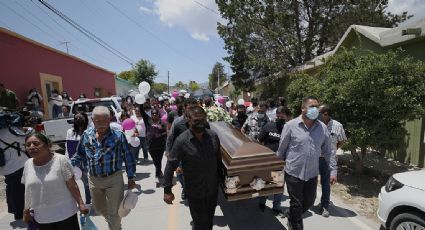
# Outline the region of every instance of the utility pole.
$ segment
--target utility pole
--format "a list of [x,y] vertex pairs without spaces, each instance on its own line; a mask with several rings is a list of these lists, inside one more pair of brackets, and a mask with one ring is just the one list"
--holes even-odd
[[168,83],[167,82],[168,90],[168,94],[170,94],[170,86],[169,81],[170,77],[169,74],[169,70],[168,73],[168,81],[167,79]]
[[65,44],[66,46],[66,50],[68,55],[69,54],[68,45],[69,42],[67,41],[59,43],[62,44],[60,45]]
[[219,93],[220,81],[220,65],[218,65],[217,72],[218,81],[217,82],[217,93]]

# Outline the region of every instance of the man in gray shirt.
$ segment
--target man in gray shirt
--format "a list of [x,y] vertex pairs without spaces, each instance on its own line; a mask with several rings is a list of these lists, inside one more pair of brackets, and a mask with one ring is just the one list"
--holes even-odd
[[284,127],[282,131],[279,147],[277,153],[286,163],[285,168],[285,179],[290,199],[290,204],[288,220],[288,228],[294,230],[303,229],[303,225],[302,214],[306,211],[313,205],[316,197],[317,183],[317,177],[319,174],[319,157],[323,155],[331,170],[331,181],[336,182],[336,161],[334,156],[332,157],[331,139],[328,131],[326,125],[317,119],[319,115],[319,102],[317,98],[313,97],[308,97],[303,99],[301,108],[302,114],[298,117],[288,122]]

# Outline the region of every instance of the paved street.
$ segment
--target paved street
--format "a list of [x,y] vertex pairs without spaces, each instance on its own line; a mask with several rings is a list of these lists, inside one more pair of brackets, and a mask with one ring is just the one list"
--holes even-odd
[[[130,229],[163,230],[183,230],[190,229],[190,215],[189,210],[185,203],[180,201],[180,185],[173,186],[173,189],[176,199],[173,205],[167,205],[162,201],[163,193],[163,188],[157,188],[153,177],[154,171],[154,166],[150,161],[146,164],[137,166],[137,179],[136,183],[140,185],[142,191],[139,197],[139,201],[137,206],[122,222],[124,230]],[[214,229],[251,230],[259,230],[263,229],[271,230],[286,229],[286,220],[279,217],[275,217],[269,208],[263,213],[259,211],[257,201],[253,199],[249,200],[227,203],[221,195],[219,201],[219,205],[216,210],[214,222],[215,224]],[[323,230],[379,230],[378,224],[360,217],[347,206],[343,205],[341,201],[332,197],[334,205],[330,210],[332,216],[328,218],[324,218],[312,211],[305,214],[305,229]],[[3,213],[0,216],[0,229],[26,229],[24,225],[20,222],[13,222],[13,216]],[[107,225],[102,216],[93,216],[92,219],[99,230],[107,230]],[[288,200],[282,202],[282,207],[288,207]],[[267,200],[267,206],[271,208],[271,200]],[[79,181],[80,186],[83,184]]]

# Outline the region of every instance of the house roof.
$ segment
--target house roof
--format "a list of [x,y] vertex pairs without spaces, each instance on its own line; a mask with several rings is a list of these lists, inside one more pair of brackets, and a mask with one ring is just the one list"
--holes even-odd
[[22,35],[2,27],[0,27],[0,33],[4,33],[6,34],[22,40],[24,41],[40,47],[61,55],[68,57],[75,60],[91,66],[95,68],[115,75],[115,72],[113,72],[104,68],[98,66],[88,62],[75,56],[71,55],[68,54],[62,51],[58,50],[46,45],[26,37]]
[[[425,39],[425,18],[417,21],[394,28],[374,27],[359,25],[351,25],[344,34],[336,46],[333,50],[329,52],[316,57],[302,65],[298,66],[293,70],[297,71],[301,71],[310,70],[322,65],[327,58],[332,55],[339,50],[339,48],[343,45],[347,38],[353,34],[359,33],[372,41],[382,47],[388,47],[398,45],[416,40],[420,40]],[[407,29],[411,29],[414,28],[421,28],[421,33],[417,35],[411,34],[403,35],[403,31]]]

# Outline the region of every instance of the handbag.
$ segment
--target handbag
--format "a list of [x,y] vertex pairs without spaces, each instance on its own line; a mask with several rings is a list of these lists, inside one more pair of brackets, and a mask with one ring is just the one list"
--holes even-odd
[[81,230],[98,230],[98,229],[93,222],[90,217],[91,216],[86,215],[88,216],[84,216],[85,219],[84,224],[81,225]]

